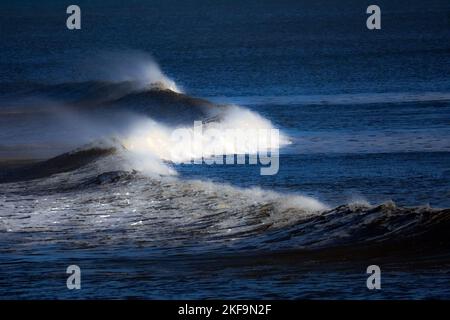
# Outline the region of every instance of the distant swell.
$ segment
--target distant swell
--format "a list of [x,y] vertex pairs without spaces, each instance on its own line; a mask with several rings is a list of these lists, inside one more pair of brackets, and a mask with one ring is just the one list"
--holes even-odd
[[385,93],[361,93],[312,95],[293,95],[261,96],[245,96],[209,97],[213,101],[224,103],[234,102],[243,105],[320,105],[353,105],[376,104],[382,104],[391,103],[395,104],[417,102],[445,102],[450,101],[450,94],[447,92],[389,92]]

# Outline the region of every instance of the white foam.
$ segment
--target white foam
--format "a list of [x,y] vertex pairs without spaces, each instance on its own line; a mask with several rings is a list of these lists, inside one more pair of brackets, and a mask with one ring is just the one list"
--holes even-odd
[[[146,157],[152,165],[148,169],[157,169],[158,173],[175,174],[172,169],[161,170],[164,166],[163,161],[176,162],[188,162],[192,160],[205,158],[211,155],[248,154],[255,154],[260,152],[274,149],[274,142],[269,140],[260,140],[248,132],[268,132],[275,129],[271,122],[252,111],[236,106],[230,106],[225,113],[221,121],[205,124],[200,139],[193,139],[190,144],[183,141],[177,141],[173,133],[182,131],[194,137],[195,133],[194,122],[191,126],[177,127],[171,127],[157,122],[147,117],[143,117],[135,121],[128,132],[120,137],[121,144],[129,151],[129,159],[133,162],[137,160],[136,164],[141,170]],[[281,133],[275,147],[277,148],[289,143],[289,139]],[[154,165],[158,158],[160,165]]]

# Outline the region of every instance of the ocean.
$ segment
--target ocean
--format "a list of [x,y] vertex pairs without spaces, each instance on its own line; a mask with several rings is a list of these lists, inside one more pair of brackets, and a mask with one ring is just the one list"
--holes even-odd
[[[73,3],[45,0],[0,3],[0,278],[0,299],[443,299],[450,299],[450,4],[445,0],[422,1],[376,1],[382,12],[381,30],[366,29],[368,1],[198,1],[76,1],[81,10],[81,30],[68,30],[66,7]],[[175,143],[173,133],[195,133],[195,121],[215,133],[204,137],[202,147],[224,151],[218,155],[245,154],[245,164],[206,163],[193,144]],[[279,146],[273,150],[269,142],[258,144],[258,151],[265,151],[276,171],[268,175],[260,174],[269,163],[249,163],[254,144],[250,137],[252,132],[279,132]],[[70,264],[81,269],[81,290],[69,290],[66,284]],[[367,268],[373,264],[381,269],[381,289],[369,290]],[[243,149],[236,148],[233,139],[219,134],[238,129],[237,140],[243,143]]]

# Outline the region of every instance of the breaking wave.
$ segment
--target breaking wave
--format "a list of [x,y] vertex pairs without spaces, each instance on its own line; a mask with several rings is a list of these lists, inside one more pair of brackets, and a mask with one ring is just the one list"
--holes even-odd
[[[165,250],[165,255],[178,254],[188,247],[199,253],[217,249],[224,254],[235,252],[257,252],[267,254],[325,252],[324,258],[339,257],[338,252],[364,252],[376,250],[382,254],[400,248],[399,255],[408,254],[415,251],[434,255],[447,254],[450,241],[447,230],[450,226],[450,210],[425,207],[398,207],[392,202],[374,206],[366,203],[353,203],[331,208],[313,198],[297,194],[284,194],[254,187],[245,189],[229,185],[197,180],[183,180],[176,177],[165,176],[158,179],[150,178],[135,170],[123,171],[114,166],[121,162],[114,150],[91,149],[58,157],[21,171],[29,174],[46,172],[52,176],[40,177],[35,175],[32,184],[22,180],[5,184],[0,198],[4,200],[0,206],[0,231],[16,233],[48,233],[48,243],[65,243],[70,235],[87,237],[92,247],[107,243],[113,245],[132,242],[158,247]],[[55,168],[64,171],[56,174]],[[74,218],[78,223],[72,224]]]
[[[231,154],[255,154],[261,150],[273,150],[271,141],[258,141],[249,136],[249,131],[268,130],[275,130],[271,122],[253,111],[234,105],[221,105],[182,93],[181,89],[168,77],[163,73],[155,62],[144,55],[135,55],[129,56],[111,54],[99,68],[100,80],[54,84],[38,84],[34,83],[8,84],[2,87],[9,93],[2,96],[0,111],[2,122],[0,153],[6,150],[10,152],[9,158],[24,158],[23,150],[28,150],[28,158],[47,158],[76,149],[99,146],[109,148],[114,148],[124,156],[124,165],[151,174],[172,175],[177,173],[167,162],[183,162],[214,154],[224,155]],[[203,136],[190,145],[174,140],[174,130],[182,130],[193,136],[196,121],[204,127]],[[289,139],[281,133],[278,147],[289,143]],[[232,136],[216,135],[233,129],[239,134]],[[43,133],[37,137],[36,132]],[[19,152],[14,155],[14,149]]]
[[[193,246],[209,250],[213,247],[243,250],[265,249],[269,252],[288,250],[306,251],[339,248],[354,249],[361,246],[429,245],[437,249],[447,248],[450,242],[445,230],[450,226],[450,211],[427,208],[401,208],[392,203],[375,206],[367,204],[349,204],[332,209],[314,198],[298,194],[283,194],[257,188],[244,189],[205,181],[184,180],[177,177],[172,163],[201,157],[221,149],[224,155],[258,152],[254,148],[255,142],[249,138],[248,130],[276,130],[271,122],[255,112],[236,105],[220,104],[187,95],[168,77],[162,73],[156,63],[143,57],[128,59],[116,55],[110,59],[107,75],[100,80],[52,84],[21,83],[3,85],[0,98],[1,106],[0,155],[12,163],[0,166],[1,199],[0,206],[0,232],[49,232],[65,230],[49,236],[49,242],[63,242],[68,234],[88,234],[92,245],[108,242],[119,243],[129,241],[170,248]],[[206,133],[199,142],[204,149],[199,154],[196,147],[172,141],[172,131],[182,129],[193,135],[193,121],[199,121],[207,132],[226,132],[229,128],[242,130],[233,140]],[[289,143],[289,138],[281,132],[279,148]],[[19,164],[16,159],[42,159],[28,164]],[[272,149],[268,142],[257,146],[262,150]],[[111,238],[110,230],[123,230]],[[236,139],[243,142],[238,149],[234,143]],[[76,212],[77,224],[70,224]],[[29,150],[27,156],[18,151]]]

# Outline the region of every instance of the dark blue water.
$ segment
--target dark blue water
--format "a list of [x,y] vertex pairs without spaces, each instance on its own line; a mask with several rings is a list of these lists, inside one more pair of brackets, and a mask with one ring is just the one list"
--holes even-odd
[[[202,97],[218,103],[236,103],[260,114],[289,137],[292,143],[281,150],[279,173],[273,176],[260,176],[260,166],[174,165],[182,181],[205,180],[246,189],[257,187],[285,195],[310,195],[330,208],[356,202],[376,205],[393,200],[397,206],[450,208],[450,3],[447,1],[377,1],[382,10],[382,30],[370,31],[365,26],[369,1],[76,1],[82,10],[82,30],[70,31],[65,26],[67,4],[59,1],[19,1],[0,4],[0,108],[11,107],[11,97],[20,96],[31,86],[42,85],[46,93],[49,85],[105,79],[97,59],[110,53],[151,53],[163,72],[178,84],[188,96]],[[162,214],[154,216],[151,207],[144,202],[164,198],[164,192],[151,193],[161,186],[139,182],[109,187],[76,189],[77,174],[0,187],[0,298],[152,298],[153,299],[193,298],[424,299],[424,298],[450,299],[449,237],[430,240],[425,232],[425,246],[418,237],[372,250],[371,243],[362,241],[365,231],[355,232],[359,251],[333,251],[334,244],[323,252],[303,253],[290,229],[286,236],[282,227],[280,233],[294,242],[283,245],[283,251],[271,250],[267,243],[277,242],[277,230],[237,233],[237,248],[209,239],[209,228],[215,220],[202,214],[245,217],[262,214],[255,197],[255,208],[246,202],[239,213],[238,193],[212,200],[191,190],[178,199],[175,191],[166,197]],[[0,158],[20,160],[25,147],[31,150],[44,148],[48,154],[60,154],[53,143],[51,147],[35,142],[47,134],[45,128],[29,125],[24,115],[17,115],[18,123],[28,129],[19,132],[10,128],[20,128],[2,113],[0,121]],[[140,199],[136,210],[155,224],[141,232],[120,227],[120,221],[112,223],[108,229],[91,229],[84,224],[91,215],[109,214],[97,202],[128,217],[137,214],[116,199],[108,205],[108,196],[124,190],[131,194],[126,200]],[[44,211],[32,201],[54,201],[51,208],[57,212],[66,210],[66,198],[77,199],[70,203],[75,209],[55,228],[47,210],[45,216],[52,222],[44,226],[40,219],[32,220]],[[79,264],[83,271],[82,291],[67,291],[65,269],[70,264]],[[367,265],[379,264],[383,272],[382,291],[369,291],[365,285]],[[397,230],[396,220],[373,228],[388,234]],[[202,218],[182,222],[183,216],[193,213]],[[334,227],[325,228],[322,236],[333,238]],[[216,209],[222,202],[230,201],[232,209]],[[350,222],[342,230],[351,234],[356,227]],[[433,224],[432,233],[441,234],[442,230]],[[420,217],[411,221],[421,228]],[[208,229],[208,237],[197,236]]]
[[394,4],[388,1],[379,1],[383,16],[382,30],[371,32],[365,27],[367,7],[371,1],[348,1],[331,1],[248,1],[244,4],[231,1],[216,1],[213,6],[206,1],[131,1],[124,4],[120,1],[113,1],[106,4],[102,1],[79,1],[78,5],[82,8],[82,30],[70,32],[65,28],[66,4],[58,1],[21,1],[2,4],[1,21],[2,51],[1,82],[33,80],[46,81],[87,77],[80,60],[84,62],[92,58],[92,52],[100,50],[141,50],[153,54],[166,73],[193,95],[207,96],[288,95],[307,94],[448,91],[449,18],[447,1],[399,1]]

